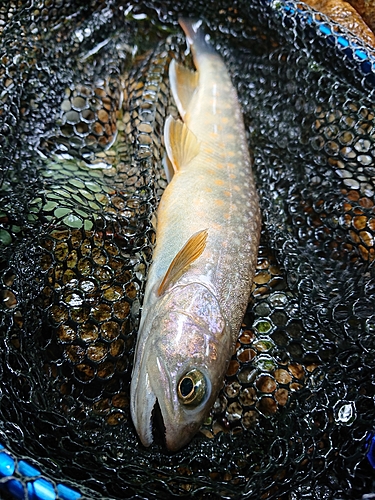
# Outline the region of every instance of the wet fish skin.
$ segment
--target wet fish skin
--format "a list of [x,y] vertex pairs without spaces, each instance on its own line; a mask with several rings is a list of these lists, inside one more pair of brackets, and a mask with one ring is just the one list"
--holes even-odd
[[[236,93],[222,59],[206,41],[203,34],[191,20],[179,20],[190,43],[197,72],[191,72],[172,61],[170,67],[171,89],[184,123],[168,118],[165,128],[166,149],[176,172],[163,195],[157,213],[156,245],[147,283],[132,376],[131,391],[131,410],[133,421],[142,443],[147,447],[153,442],[152,427],[152,411],[158,402],[164,423],[166,444],[172,452],[187,444],[198,430],[213,404],[221,387],[227,366],[233,352],[251,289],[258,247],[261,221],[257,195],[253,178],[242,116]],[[194,388],[188,396],[198,394],[199,398],[190,403],[184,398],[193,384]]]

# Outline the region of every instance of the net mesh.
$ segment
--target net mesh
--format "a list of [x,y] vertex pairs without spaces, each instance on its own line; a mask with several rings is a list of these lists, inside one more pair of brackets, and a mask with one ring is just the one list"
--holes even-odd
[[[334,499],[371,498],[375,475],[367,457],[374,425],[375,366],[374,181],[375,130],[373,53],[360,40],[299,2],[236,1],[140,2],[41,0],[37,2],[6,1],[0,8],[0,165],[0,299],[0,444],[0,487],[5,498],[49,498],[69,498],[63,485],[86,498],[157,498],[161,495],[194,498]],[[140,308],[155,238],[152,217],[166,183],[162,166],[164,119],[176,112],[169,90],[167,71],[172,56],[191,62],[176,22],[180,14],[203,18],[213,43],[224,58],[240,96],[261,203],[263,226],[256,274],[249,306],[221,393],[201,431],[185,449],[170,455],[157,443],[147,450],[140,445],[129,416],[129,384]]]

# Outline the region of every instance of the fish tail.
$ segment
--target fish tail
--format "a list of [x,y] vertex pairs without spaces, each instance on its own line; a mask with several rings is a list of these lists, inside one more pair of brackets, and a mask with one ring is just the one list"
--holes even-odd
[[179,18],[178,20],[186,36],[186,38],[190,45],[193,53],[194,58],[194,62],[197,62],[199,55],[208,53],[212,54],[216,54],[216,52],[212,46],[206,42],[204,30],[200,30],[203,21],[192,18]]

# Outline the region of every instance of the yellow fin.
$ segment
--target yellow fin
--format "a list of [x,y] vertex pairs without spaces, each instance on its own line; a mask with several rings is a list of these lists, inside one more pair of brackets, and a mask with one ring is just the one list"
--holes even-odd
[[162,164],[164,168],[164,170],[166,177],[168,183],[170,183],[173,177],[174,173],[174,169],[172,164],[167,154],[165,153],[162,160]]
[[171,263],[157,291],[157,295],[160,296],[164,293],[171,283],[175,282],[187,269],[203,252],[206,246],[207,236],[208,234],[206,229],[198,232],[192,235],[187,242],[174,258]]
[[179,63],[173,58],[169,67],[169,77],[172,94],[181,117],[184,118],[185,115],[192,97],[198,85],[198,72],[193,71]]
[[199,144],[196,137],[188,128],[184,123],[179,120],[176,120],[170,115],[165,122],[164,133],[164,140],[167,153],[175,172],[188,165],[193,158],[199,153]]

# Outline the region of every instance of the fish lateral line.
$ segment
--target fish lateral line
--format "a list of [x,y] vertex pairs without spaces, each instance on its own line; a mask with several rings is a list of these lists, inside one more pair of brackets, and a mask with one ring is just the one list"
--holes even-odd
[[157,290],[157,296],[163,295],[170,285],[179,279],[186,271],[190,265],[200,257],[206,247],[208,234],[208,230],[204,229],[193,234],[182,248],[176,255],[172,261],[168,269]]

